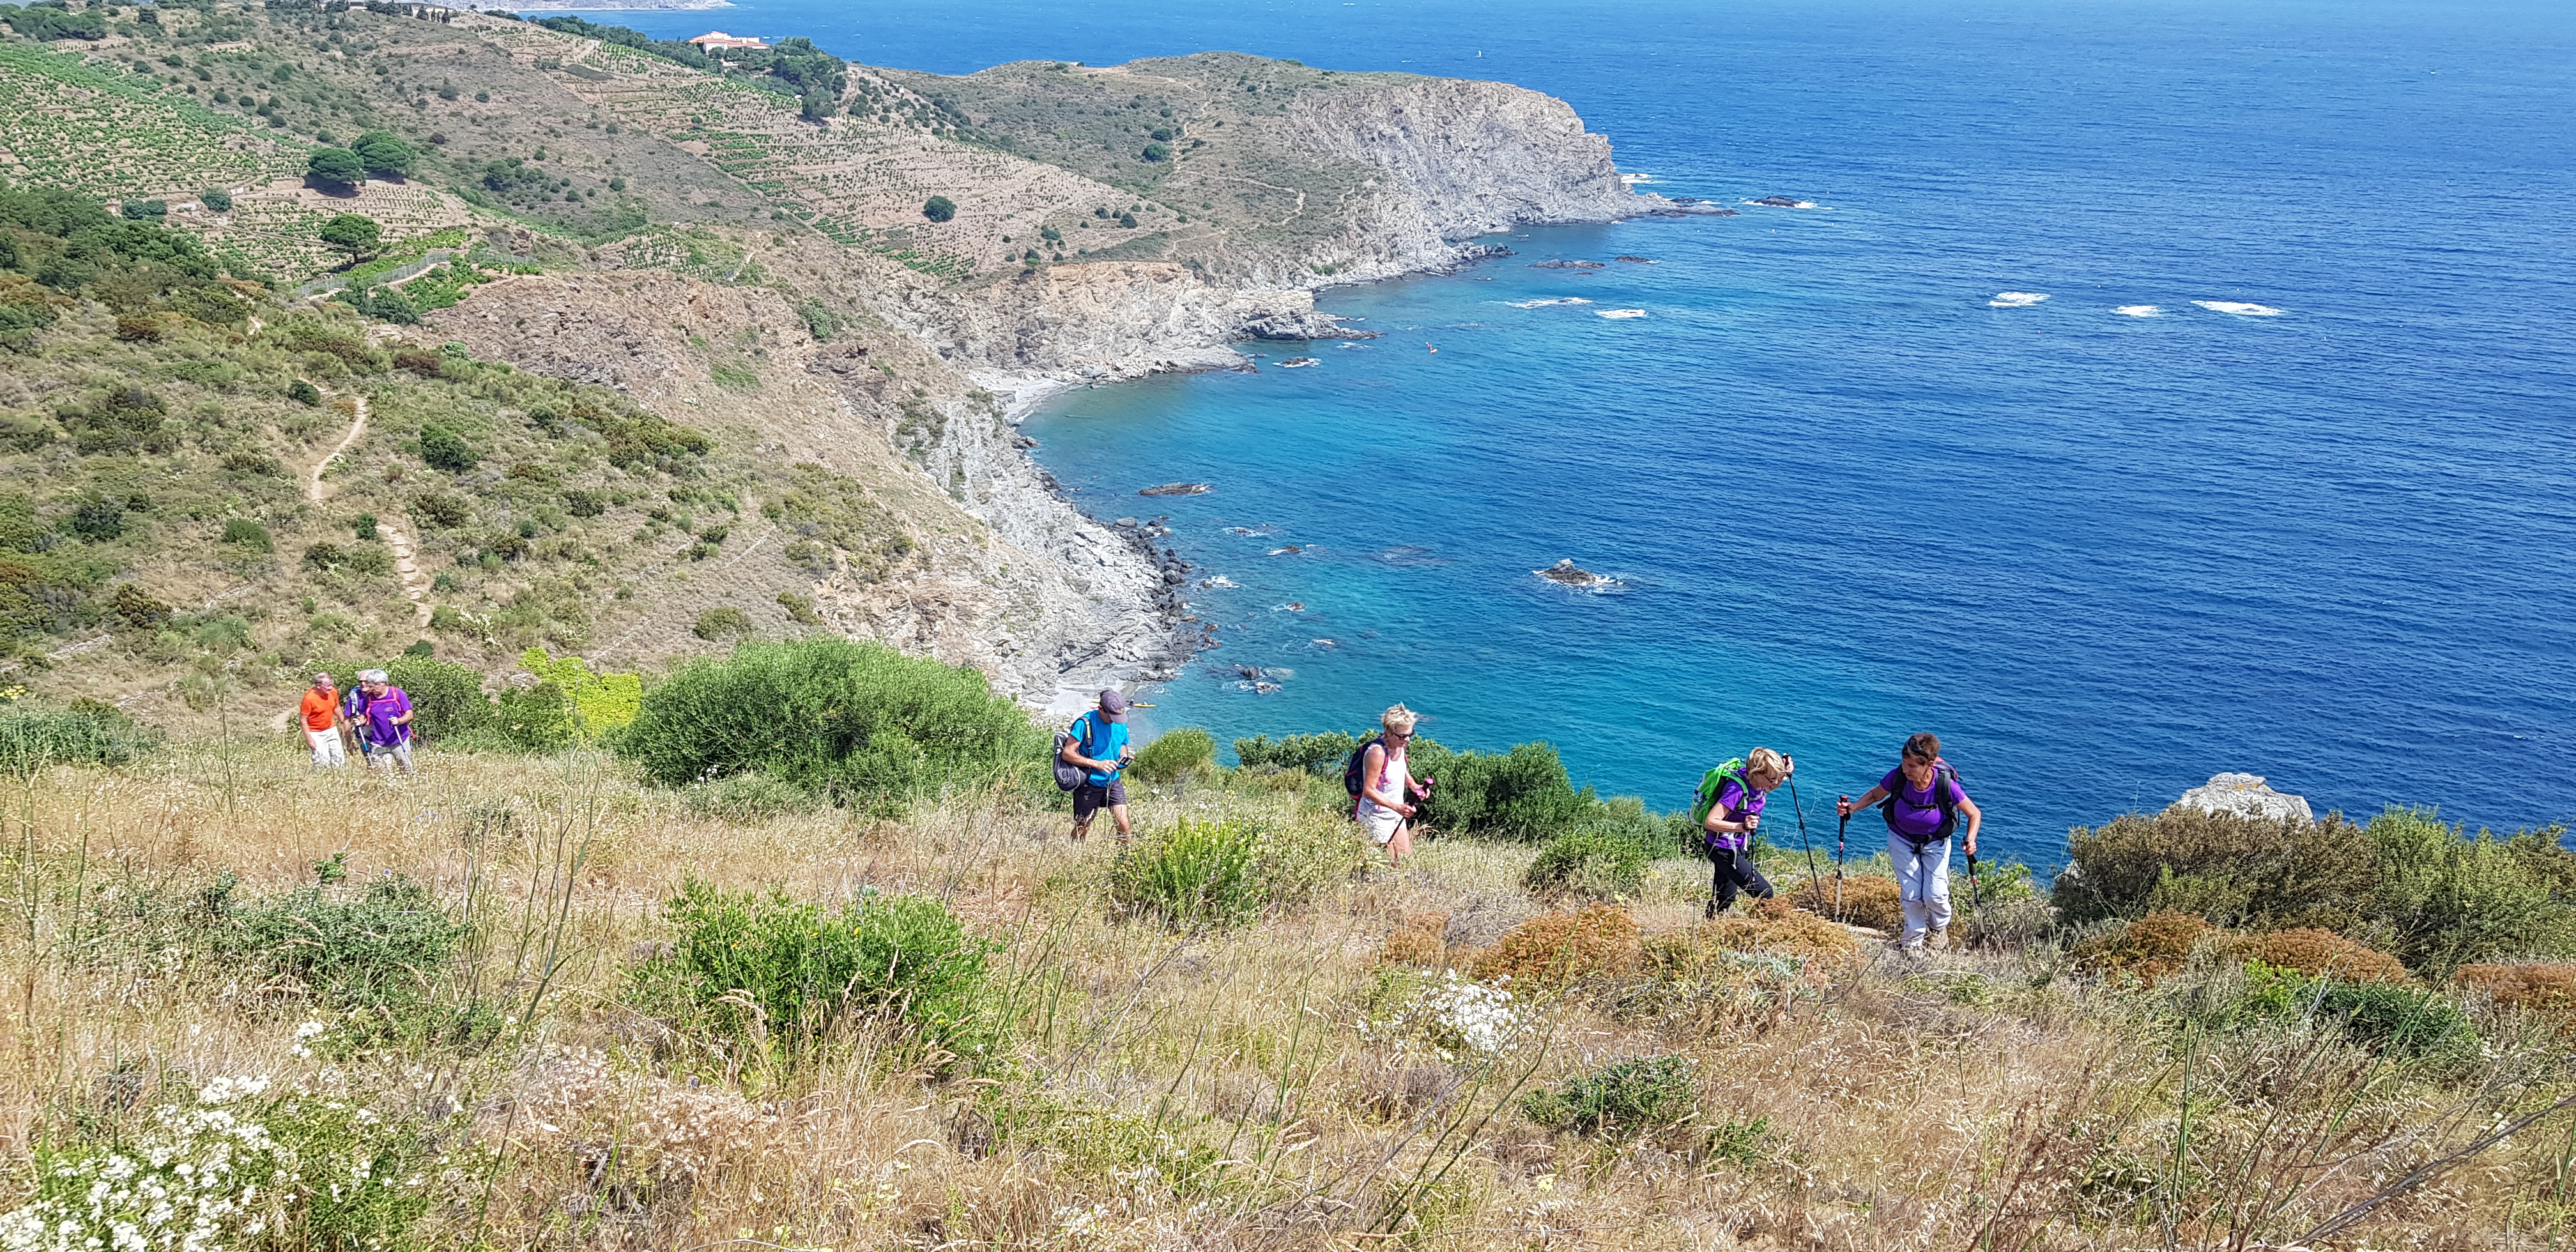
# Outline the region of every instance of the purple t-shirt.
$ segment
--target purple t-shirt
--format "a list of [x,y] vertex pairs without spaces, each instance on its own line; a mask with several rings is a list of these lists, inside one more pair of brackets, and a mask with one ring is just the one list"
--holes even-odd
[[[1739,780],[1728,778],[1723,783],[1713,812],[1720,814],[1723,820],[1740,821],[1746,817],[1761,813],[1767,801],[1768,791],[1748,790]],[[1722,850],[1740,850],[1749,846],[1751,832],[1736,831],[1707,834],[1710,846]]]
[[[1932,789],[1914,789],[1906,780],[1901,767],[1890,771],[1878,785],[1895,799],[1892,827],[1897,833],[1918,839],[1929,838],[1939,830],[1943,819],[1940,803]],[[1954,807],[1967,798],[1954,777],[1943,771],[1936,773],[1934,786],[1945,790]]]
[[360,694],[364,703],[365,739],[374,745],[393,746],[408,742],[412,735],[411,723],[406,722],[398,724],[392,719],[412,712],[412,705],[405,691],[397,687],[389,687],[384,696],[370,697]]

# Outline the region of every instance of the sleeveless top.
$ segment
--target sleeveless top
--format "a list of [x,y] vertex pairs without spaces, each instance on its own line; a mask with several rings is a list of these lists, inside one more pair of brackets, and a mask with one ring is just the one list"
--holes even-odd
[[[1402,801],[1408,777],[1406,755],[1403,748],[1389,748],[1384,750],[1384,764],[1374,790]],[[1391,812],[1395,810],[1379,805],[1364,791],[1358,806],[1363,815],[1373,810]]]

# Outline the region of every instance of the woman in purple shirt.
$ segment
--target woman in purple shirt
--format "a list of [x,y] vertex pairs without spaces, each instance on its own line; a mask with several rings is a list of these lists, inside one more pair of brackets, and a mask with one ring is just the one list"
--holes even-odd
[[1875,804],[1880,806],[1889,829],[1888,850],[1896,871],[1904,917],[1900,946],[1907,953],[1920,954],[1928,941],[1933,948],[1945,947],[1953,914],[1948,887],[1949,840],[1963,816],[1966,824],[1962,845],[1967,856],[1975,857],[1981,812],[1960,786],[1955,772],[1942,760],[1940,740],[1931,733],[1916,733],[1905,742],[1900,765],[1857,801],[1847,798],[1838,803],[1838,816],[1848,817]]
[[1792,757],[1766,747],[1756,747],[1747,756],[1742,782],[1731,776],[1723,783],[1701,828],[1714,865],[1711,897],[1704,914],[1711,919],[1735,905],[1741,891],[1757,900],[1770,900],[1776,891],[1760,872],[1750,852],[1750,843],[1758,828],[1768,795],[1791,776],[1795,765]]

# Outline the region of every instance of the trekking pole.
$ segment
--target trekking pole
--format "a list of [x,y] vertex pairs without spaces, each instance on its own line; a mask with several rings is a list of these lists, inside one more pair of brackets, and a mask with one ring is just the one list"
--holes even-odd
[[1818,871],[1814,852],[1804,822],[1802,805],[1799,801],[1792,772],[1789,783],[1792,792],[1793,806],[1801,836],[1801,842],[1806,854],[1810,869],[1810,890],[1820,875]]
[[1842,894],[1845,850],[1849,817],[1848,808],[1849,797],[1845,795],[1838,797],[1839,824],[1837,842],[1834,910],[1837,923],[1843,921]]
[[1981,897],[1978,880],[1978,857],[1972,852],[1967,854],[1968,874],[1971,890],[1972,911],[1971,942],[1974,940],[1975,926],[1982,921]]

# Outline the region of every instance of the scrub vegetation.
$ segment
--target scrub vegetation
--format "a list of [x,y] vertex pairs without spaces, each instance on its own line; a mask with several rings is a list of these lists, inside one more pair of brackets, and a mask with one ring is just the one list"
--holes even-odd
[[[2571,970],[2546,943],[2448,973],[2315,926],[2270,929],[2164,909],[1912,963],[1784,900],[1702,923],[1703,862],[1651,858],[1628,891],[1585,903],[1525,890],[1543,843],[1450,834],[1389,873],[1346,821],[1338,779],[1239,767],[1137,792],[1140,839],[1070,844],[1044,775],[948,773],[896,812],[868,803],[708,804],[592,748],[530,756],[432,749],[404,787],[311,772],[277,746],[200,738],[94,754],[77,734],[10,783],[8,1019],[19,1045],[0,1053],[0,1100],[28,1136],[0,1213],[13,1247],[195,1228],[227,1247],[693,1246],[742,1236],[793,1247],[976,1245],[1350,1247],[1704,1246],[1711,1230],[1752,1245],[2071,1248],[2242,1244],[2494,1246],[2564,1230]],[[2355,828],[2374,850],[2452,856],[2441,882],[2379,880],[2390,901],[2459,897],[2487,846],[2402,809]],[[280,1175],[253,1193],[195,1179],[217,1155]],[[158,1210],[138,1198],[145,1179],[190,1201]],[[754,648],[733,663],[771,674],[786,658]]]
[[[0,1248],[417,1248],[1008,1247],[2028,1249],[2555,1246],[2575,1237],[2576,865],[2557,830],[2475,835],[2414,809],[2302,828],[2191,813],[2125,814],[2073,834],[2064,878],[1987,865],[1958,950],[1910,963],[1882,951],[1899,906],[1881,862],[1830,881],[1756,844],[1780,897],[1712,921],[1686,823],[1578,785],[1550,746],[1413,747],[1431,838],[1393,871],[1347,821],[1347,733],[1234,740],[1194,728],[1139,746],[1135,841],[1070,843],[1041,728],[972,669],[846,639],[849,596],[942,599],[997,585],[969,565],[929,597],[902,580],[991,537],[950,507],[971,484],[922,470],[999,405],[837,292],[891,277],[946,296],[1094,259],[1171,259],[1207,275],[1327,264],[1372,173],[1296,147],[1297,110],[1396,80],[1221,53],[1098,68],[1030,61],[958,79],[853,66],[800,41],[715,55],[588,20],[278,3],[0,7],[0,558],[0,1026]],[[458,342],[544,342],[543,316],[476,290],[528,278],[548,295],[651,305],[621,336],[672,335],[710,387],[648,402],[577,360],[544,377]],[[268,727],[314,671],[385,667],[416,701],[420,775],[313,774]],[[820,372],[887,434],[883,463],[800,464],[754,416]],[[628,643],[663,606],[662,652]]]

